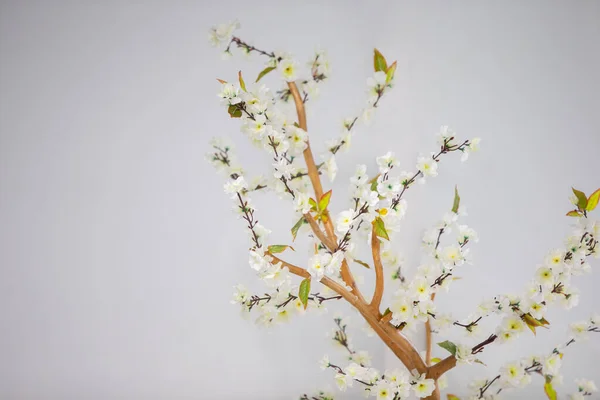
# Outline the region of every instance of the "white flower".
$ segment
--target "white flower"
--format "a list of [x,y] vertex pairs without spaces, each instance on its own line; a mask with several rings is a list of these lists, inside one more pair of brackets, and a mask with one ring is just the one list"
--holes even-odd
[[331,256],[329,261],[326,267],[326,271],[327,275],[332,276],[337,276],[339,273],[341,266],[342,263],[344,259],[344,252],[340,250],[336,252]]
[[461,265],[464,260],[463,255],[459,246],[451,245],[444,248],[441,254],[442,261],[448,264],[453,265]]
[[326,355],[319,361],[319,365],[321,369],[321,370],[325,370],[330,367],[330,363],[328,355]]
[[533,318],[538,319],[542,319],[544,316],[546,309],[545,305],[535,302],[533,302],[529,305],[528,312]]
[[544,375],[553,375],[551,376],[557,375],[561,365],[561,359],[559,354],[553,353],[553,354],[545,358],[542,363],[542,370]]
[[455,355],[458,364],[471,364],[475,361],[476,357],[472,354],[472,350],[470,346],[462,345],[457,345],[456,347],[456,351]]
[[283,177],[288,180],[292,178],[290,177],[297,172],[296,167],[283,158],[282,158],[272,165],[275,169],[274,176],[279,179]]
[[[398,178],[390,178],[384,181],[380,181],[377,186],[377,191],[380,196],[390,199],[396,195],[400,190],[402,186]],[[381,175],[378,180],[378,182],[381,178]]]
[[587,339],[588,335],[588,325],[584,322],[580,322],[578,323],[574,323],[569,325],[569,330],[573,338],[579,340],[583,340]]
[[525,325],[521,318],[515,315],[511,315],[513,316],[508,316],[504,318],[501,324],[501,327],[505,330],[515,333],[520,333],[524,331],[525,327]]
[[580,379],[575,380],[579,390],[590,394],[594,393],[598,390],[594,382],[590,380]]
[[300,213],[305,214],[310,211],[311,207],[312,207],[309,202],[310,200],[310,196],[306,193],[301,192],[297,191],[296,193],[295,202],[295,210]]
[[327,264],[330,260],[331,255],[325,254],[316,254],[309,259],[309,265],[307,269],[311,276],[317,280],[320,281],[324,275]]
[[508,386],[517,387],[521,386],[526,373],[523,366],[520,362],[514,362],[506,364],[500,370],[501,381]]
[[254,120],[247,118],[244,123],[242,127],[242,131],[249,135],[251,139],[259,141],[262,140],[265,135],[266,129],[267,131],[266,119],[265,115],[255,115]]
[[297,63],[292,59],[284,59],[278,63],[277,67],[283,77],[287,82],[296,80],[297,76]]
[[583,394],[578,392],[570,395],[569,396],[569,400],[585,400],[585,398]]
[[358,165],[356,171],[354,175],[350,180],[352,184],[356,186],[360,186],[366,184],[368,181],[368,176],[366,173],[367,168],[366,165]]
[[426,300],[430,298],[431,292],[431,288],[429,282],[424,278],[415,278],[411,283],[411,291],[415,296],[417,298],[421,300]]
[[462,245],[464,243],[468,240],[468,241],[473,242],[478,242],[478,237],[476,232],[471,228],[466,225],[459,225],[458,228],[458,243]]
[[420,376],[412,386],[414,392],[416,396],[420,398],[424,398],[430,396],[435,389],[435,381],[432,379],[426,379],[424,374]]
[[310,98],[315,99],[319,97],[320,93],[320,89],[319,85],[315,80],[311,79],[305,82],[302,87],[304,92],[308,94]]
[[334,155],[331,155],[325,162],[324,168],[327,175],[330,181],[333,182],[335,178],[338,171],[336,160]]
[[232,22],[220,24],[216,26],[211,28],[209,32],[209,40],[213,46],[217,46],[229,43],[233,34],[234,30],[239,28],[241,26],[237,20]]
[[259,272],[263,272],[269,268],[271,264],[271,257],[262,255],[256,251],[252,250],[249,253],[249,263],[251,268]]
[[348,375],[341,373],[337,373],[334,378],[336,383],[338,387],[341,391],[346,391],[347,388],[352,386],[353,381],[352,380]]
[[395,322],[397,324],[408,321],[413,315],[413,308],[412,303],[405,298],[402,298],[392,303],[390,309],[393,313],[393,319]]
[[376,396],[377,400],[391,400],[394,396],[395,391],[394,391],[392,386],[386,380],[381,380],[373,387],[373,391]]
[[437,176],[437,162],[430,156],[422,156],[418,158],[416,168],[422,172],[424,176],[429,177],[433,177]]
[[456,137],[456,133],[451,129],[447,126],[441,126],[439,131],[436,136],[437,136],[437,141],[440,146],[442,146],[446,143],[447,144],[451,144],[452,142]]
[[306,149],[307,145],[307,138],[308,136],[306,132],[300,128],[293,126],[287,128],[290,133],[289,137],[289,141],[291,145],[291,149],[293,149],[297,154],[302,153]]
[[381,174],[384,174],[390,171],[393,167],[398,165],[398,161],[397,160],[392,152],[389,152],[384,155],[376,158],[376,160]]
[[349,230],[354,218],[355,214],[354,210],[351,209],[346,211],[339,213],[336,219],[336,230],[340,233],[345,233]]
[[480,146],[481,138],[477,137],[476,137],[470,140],[470,142],[469,147],[472,152],[475,152],[479,150]]
[[230,180],[224,185],[224,189],[225,193],[229,194],[233,195],[230,197],[235,198],[237,194],[248,188],[247,184],[243,177],[244,176],[240,176],[234,180]]
[[240,88],[237,86],[230,83],[224,83],[221,88],[221,92],[217,96],[221,98],[228,104],[233,105],[240,103],[242,100],[239,95]]
[[537,269],[535,273],[535,279],[537,283],[545,287],[551,287],[554,285],[555,279],[553,272],[550,268],[543,266]]
[[233,296],[233,298],[231,301],[232,304],[243,304],[249,298],[250,294],[248,290],[243,285],[239,284],[233,287],[236,289]]

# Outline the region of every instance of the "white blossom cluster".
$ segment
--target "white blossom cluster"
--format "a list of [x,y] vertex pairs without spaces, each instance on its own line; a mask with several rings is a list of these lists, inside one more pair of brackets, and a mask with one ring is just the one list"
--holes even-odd
[[[545,318],[548,306],[558,305],[567,310],[577,305],[579,301],[579,293],[572,281],[572,277],[589,273],[591,268],[587,260],[589,256],[598,257],[599,253],[597,245],[600,232],[600,223],[583,217],[576,219],[573,230],[570,235],[566,238],[564,247],[550,251],[544,259],[544,263],[538,266],[531,281],[520,295],[499,295],[493,299],[482,302],[476,311],[461,322],[455,321],[453,325],[464,327],[469,334],[480,332],[478,322],[483,318],[491,314],[502,316],[495,333],[500,343],[511,341],[530,328],[534,333],[536,328],[550,325]],[[447,316],[446,321],[452,321],[451,317]]]
[[[560,370],[565,349],[578,340],[585,340],[590,332],[600,332],[600,316],[593,316],[589,320],[571,324],[569,331],[569,341],[553,349],[549,354],[540,356],[534,355],[507,363],[501,367],[500,372],[495,378],[475,381],[469,385],[470,393],[468,400],[480,399],[491,400],[496,399],[498,394],[505,390],[525,387],[532,382],[532,374],[539,374],[544,378],[544,382],[554,391],[552,384],[561,384],[563,380]],[[571,396],[571,399],[581,399],[585,396],[590,395],[597,390],[593,382],[584,380],[578,380],[579,391]]]
[[416,370],[409,373],[398,369],[388,370],[382,375],[377,369],[370,366],[370,356],[365,352],[357,352],[352,349],[351,342],[346,333],[346,321],[339,317],[334,319],[337,327],[332,336],[335,342],[337,343],[349,353],[349,362],[344,368],[331,363],[327,355],[319,363],[322,370],[331,369],[335,371],[335,381],[340,391],[345,391],[355,384],[362,387],[366,397],[374,397],[380,400],[400,400],[410,398],[411,393],[420,399],[429,396],[435,388],[435,380],[426,378],[425,374],[419,374]]

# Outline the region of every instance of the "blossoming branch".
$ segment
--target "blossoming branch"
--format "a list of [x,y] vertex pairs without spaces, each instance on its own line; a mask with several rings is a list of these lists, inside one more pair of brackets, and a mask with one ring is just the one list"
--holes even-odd
[[[236,158],[232,144],[222,139],[213,139],[208,160],[227,177],[224,190],[233,200],[235,213],[242,219],[249,237],[249,264],[267,288],[263,294],[252,294],[242,285],[237,285],[233,301],[246,312],[258,313],[257,323],[268,326],[287,321],[293,316],[320,309],[339,300],[345,300],[355,308],[374,332],[402,363],[406,369],[381,372],[372,366],[369,355],[354,349],[348,336],[346,321],[336,317],[333,339],[347,354],[349,364],[332,363],[326,356],[321,363],[323,369],[332,370],[337,387],[342,391],[354,385],[380,400],[401,400],[413,396],[438,400],[447,384],[444,373],[460,365],[478,363],[485,369],[482,352],[489,346],[513,341],[528,330],[535,334],[537,328],[548,328],[547,310],[554,305],[569,309],[579,304],[580,295],[571,278],[590,272],[589,256],[598,257],[599,223],[588,217],[598,204],[600,189],[589,195],[573,188],[573,209],[566,214],[574,220],[574,230],[566,237],[564,245],[551,250],[531,272],[531,277],[518,295],[499,294],[484,301],[464,318],[437,311],[435,298],[452,287],[456,271],[470,264],[470,246],[478,241],[477,232],[460,220],[466,213],[457,188],[449,211],[422,237],[423,261],[411,275],[407,275],[398,252],[396,236],[407,210],[408,189],[437,176],[442,160],[457,153],[463,162],[479,148],[480,139],[460,139],[452,129],[444,125],[437,134],[437,142],[430,152],[421,154],[407,169],[401,169],[399,161],[391,151],[376,158],[378,170],[369,172],[365,165],[358,165],[350,183],[346,209],[335,211],[330,207],[332,196],[345,196],[323,188],[322,176],[332,182],[336,179],[338,157],[351,146],[353,136],[362,122],[369,121],[393,86],[397,63],[391,63],[375,48],[373,55],[373,75],[367,79],[365,106],[353,116],[342,121],[340,138],[325,143],[326,152],[315,159],[308,133],[306,109],[320,94],[321,87],[331,75],[331,67],[325,52],[319,51],[303,65],[288,53],[265,49],[235,35],[238,22],[215,26],[210,31],[210,40],[227,59],[236,51],[259,57],[263,63],[263,70],[251,80],[240,71],[238,76],[218,80],[221,86],[218,96],[230,117],[238,122],[243,135],[266,155],[271,172],[266,176],[248,177]],[[593,317],[588,321],[572,325],[570,340],[545,355],[528,357],[505,365],[496,375],[474,381],[463,398],[447,393],[448,399],[496,399],[500,394],[530,384],[532,374],[541,374],[543,391],[550,400],[558,398],[553,384],[561,380],[559,372],[564,350],[587,334],[598,332],[600,317]],[[270,230],[259,222],[260,215],[252,200],[255,191],[270,191],[290,206],[295,222],[290,228],[288,243],[278,244],[269,242]],[[472,344],[439,340],[439,348],[446,352],[444,357],[433,357],[433,334],[443,336],[449,329],[460,330]],[[290,263],[285,256],[299,240],[308,240],[313,252],[300,266]],[[363,293],[354,275],[356,268],[372,270],[375,277],[375,288],[372,294]],[[580,399],[597,391],[592,381],[579,380],[571,399]],[[421,353],[409,339],[418,325],[425,326],[426,346]],[[260,82],[269,74],[277,74],[283,86],[273,91]],[[334,394],[321,392],[314,395],[303,394],[300,399],[334,399]],[[496,328],[488,332],[481,330],[481,320],[494,318]],[[358,256],[363,243],[367,243],[371,260],[360,260]],[[383,302],[385,290],[392,294],[390,301]],[[295,106],[294,115],[287,112],[290,102]]]

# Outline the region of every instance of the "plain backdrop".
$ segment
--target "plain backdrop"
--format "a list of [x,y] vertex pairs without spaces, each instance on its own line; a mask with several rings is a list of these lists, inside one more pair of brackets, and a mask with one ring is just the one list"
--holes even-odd
[[[240,68],[249,78],[261,71],[264,60],[237,55],[224,63],[206,40],[209,26],[237,18],[243,23],[238,35],[263,48],[290,51],[304,64],[318,47],[327,50],[334,70],[319,99],[308,104],[309,129],[317,156],[325,151],[324,141],[339,134],[342,118],[354,115],[365,103],[366,78],[372,73],[372,49],[377,46],[390,60],[398,60],[396,87],[384,98],[371,126],[358,125],[352,151],[341,155],[334,189],[333,209],[347,208],[346,185],[357,163],[366,163],[373,174],[376,156],[393,149],[404,169],[413,169],[417,154],[436,150],[434,135],[441,125],[451,125],[461,138],[482,137],[482,150],[463,165],[455,154],[443,158],[438,177],[408,193],[409,211],[398,243],[410,276],[420,259],[420,235],[449,209],[455,184],[470,214],[465,221],[480,233],[481,242],[471,248],[476,263],[463,269],[450,292],[438,297],[439,308],[465,318],[481,300],[502,293],[520,291],[548,250],[561,245],[569,227],[570,186],[589,192],[599,187],[598,170],[600,91],[600,1],[432,1],[420,2],[398,1],[37,1],[2,1],[0,12],[0,399],[293,399],[306,392],[333,385],[333,373],[320,371],[316,362],[325,354],[343,364],[346,356],[327,339],[335,313],[352,316],[350,331],[356,348],[369,350],[381,371],[397,363],[376,337],[368,337],[358,316],[342,303],[331,304],[326,315],[307,315],[269,332],[242,318],[229,302],[233,285],[242,282],[259,293],[263,289],[247,265],[247,236],[222,188],[223,181],[204,159],[210,137],[226,135],[233,139],[249,172],[268,171],[269,164],[263,153],[250,146],[217,100],[218,78],[233,79]],[[477,366],[450,371],[450,392],[463,395],[470,380],[494,376],[501,363],[534,353],[546,354],[567,338],[566,324],[586,318],[600,305],[598,260],[592,261],[596,274],[575,280],[581,291],[581,304],[569,312],[553,308],[547,316],[553,329],[524,334],[516,343],[490,347],[480,356],[490,370]],[[598,336],[569,348],[564,358],[564,384],[557,389],[562,396],[575,390],[574,378],[600,379],[600,340]],[[260,222],[274,231],[273,241],[288,241],[293,217],[288,204],[269,194],[256,197]],[[527,390],[505,393],[509,399],[543,399],[542,379],[536,375]],[[283,84],[273,76],[264,80],[276,91]],[[355,391],[339,395],[339,399],[362,398]],[[369,289],[370,271],[359,271]],[[422,332],[414,340],[422,347]],[[302,263],[305,253],[293,256]]]

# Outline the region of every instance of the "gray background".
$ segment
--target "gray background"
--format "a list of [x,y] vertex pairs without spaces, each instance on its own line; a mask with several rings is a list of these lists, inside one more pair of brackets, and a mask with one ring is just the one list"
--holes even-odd
[[[588,192],[599,186],[596,156],[599,148],[600,1],[513,1],[343,2],[40,1],[3,1],[0,7],[0,398],[13,399],[206,399],[283,399],[333,383],[332,374],[320,372],[315,362],[325,353],[341,362],[344,354],[332,348],[324,333],[333,327],[330,317],[336,312],[352,314],[344,304],[332,304],[328,316],[307,315],[269,333],[240,318],[229,302],[232,285],[241,282],[261,291],[246,262],[247,239],[222,188],[222,182],[203,159],[209,137],[226,134],[235,139],[243,162],[255,173],[268,167],[263,154],[250,147],[217,102],[215,78],[232,79],[239,68],[252,77],[261,69],[262,61],[247,62],[240,56],[225,63],[205,41],[210,25],[238,17],[243,25],[240,35],[263,47],[292,51],[299,60],[308,60],[316,44],[328,50],[334,70],[319,100],[309,105],[309,127],[316,153],[324,152],[323,140],[338,135],[341,118],[353,115],[364,103],[365,78],[371,73],[371,51],[375,45],[390,59],[398,59],[397,86],[384,100],[372,126],[358,128],[352,152],[339,157],[340,173],[334,188],[334,207],[346,207],[346,184],[357,163],[367,163],[373,172],[375,157],[392,148],[400,158],[402,168],[411,169],[418,153],[434,149],[434,134],[442,123],[452,125],[462,137],[482,136],[482,152],[463,165],[455,155],[444,158],[438,178],[409,192],[409,212],[399,245],[412,268],[418,263],[420,234],[448,209],[456,183],[469,210],[468,223],[478,231],[482,241],[472,248],[477,266],[466,267],[450,293],[439,297],[440,307],[465,317],[481,299],[503,292],[518,292],[548,250],[561,244],[570,223],[565,216],[571,184]],[[582,304],[570,312],[555,309],[548,315],[554,329],[524,336],[514,344],[490,347],[482,357],[491,368],[487,375],[481,366],[451,371],[451,392],[461,394],[470,379],[492,375],[501,362],[534,352],[545,353],[566,337],[565,325],[598,311],[600,274],[578,279]],[[600,336],[573,347],[564,358],[565,383],[558,393],[573,392],[576,377],[595,378],[600,385]],[[259,219],[275,232],[273,241],[288,241],[292,217],[287,204],[271,197],[258,196]],[[359,318],[354,316],[353,335],[357,348],[370,349],[380,369],[395,363],[377,339],[365,336]],[[544,398],[539,376],[527,390],[505,395],[517,399]],[[265,81],[277,89],[281,83],[272,77]]]

